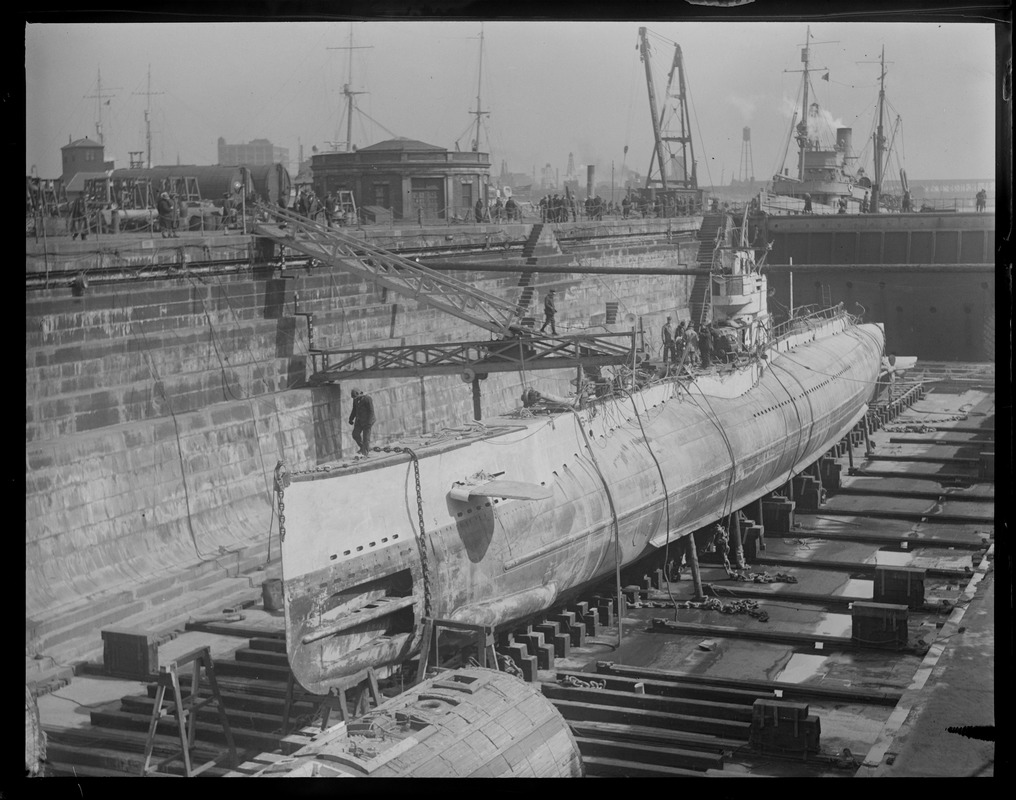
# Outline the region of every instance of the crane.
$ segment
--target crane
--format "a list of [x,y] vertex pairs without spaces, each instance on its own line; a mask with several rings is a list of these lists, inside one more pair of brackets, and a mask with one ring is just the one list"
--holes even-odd
[[330,384],[352,377],[398,377],[457,374],[473,384],[474,416],[480,419],[479,382],[491,372],[575,368],[634,363],[635,332],[545,336],[518,324],[523,308],[398,254],[347,235],[287,209],[259,203],[254,233],[292,250],[352,274],[486,330],[496,338],[485,341],[452,342],[329,351],[311,350],[312,355],[321,358],[322,366],[307,381],[312,385]]
[[[680,45],[675,44],[675,50],[668,77],[668,81],[662,108],[658,110],[652,70],[647,27],[639,27],[640,55],[645,67],[654,142],[653,158],[657,163],[660,175],[654,179],[652,163],[647,173],[645,188],[648,192],[658,188],[669,201],[680,197],[701,203],[701,194],[698,189],[694,151],[690,131],[691,125],[688,107],[683,56]],[[670,143],[679,143],[681,150],[680,157],[669,153]],[[668,104],[671,100],[676,101],[668,118]],[[668,178],[668,161],[674,162]]]

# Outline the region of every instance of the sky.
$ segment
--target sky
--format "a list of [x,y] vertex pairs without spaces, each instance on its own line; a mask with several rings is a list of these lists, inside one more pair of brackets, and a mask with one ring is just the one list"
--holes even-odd
[[[131,23],[32,23],[25,26],[26,114],[26,174],[57,178],[61,172],[60,147],[82,136],[97,140],[96,123],[101,116],[107,159],[126,168],[130,151],[145,151],[145,111],[150,110],[153,164],[215,164],[219,136],[232,145],[263,137],[289,150],[294,170],[299,151],[345,149],[347,120],[342,88],[348,82],[357,93],[351,140],[358,148],[399,136],[466,151],[474,134],[478,93],[483,112],[479,149],[492,154],[492,169],[531,174],[549,164],[564,177],[570,155],[580,176],[593,164],[599,181],[626,168],[646,174],[654,146],[646,74],[638,52],[639,26],[648,27],[655,92],[662,102],[676,43],[682,51],[699,185],[726,183],[742,176],[764,180],[785,165],[796,171],[794,150],[784,159],[795,106],[800,108],[801,50],[810,27],[812,85],[824,114],[833,125],[853,128],[853,151],[860,154],[869,140],[878,99],[879,55],[885,50],[886,134],[894,139],[896,157],[910,179],[974,179],[995,177],[995,28],[989,24],[826,22],[535,22],[359,22]],[[750,149],[744,145],[743,128],[750,128]]]

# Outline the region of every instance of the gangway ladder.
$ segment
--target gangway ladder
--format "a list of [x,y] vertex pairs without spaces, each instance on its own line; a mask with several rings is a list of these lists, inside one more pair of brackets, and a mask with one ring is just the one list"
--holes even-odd
[[494,631],[492,626],[476,625],[449,620],[423,617],[423,631],[417,675],[415,683],[418,684],[425,680],[427,671],[430,665],[431,651],[434,650],[434,667],[439,668],[440,657],[439,636],[441,628],[457,631],[472,632],[475,637],[478,664],[482,668],[498,669],[497,653],[495,648]]
[[821,295],[821,308],[829,308],[833,305],[831,295],[831,286],[827,283],[822,283],[820,287]]
[[[360,717],[370,709],[370,700],[376,708],[383,702],[374,668],[370,667],[344,680],[337,685],[329,688],[328,694],[320,698],[320,702],[311,722],[320,715],[322,732],[327,728],[332,711],[338,711],[343,721],[347,722],[352,718]],[[297,685],[294,674],[290,672],[287,685],[282,724],[282,735],[286,736],[289,732],[291,711],[298,692],[307,696]],[[352,714],[347,703],[347,692],[358,687],[359,691],[354,702]]]
[[[161,667],[158,679],[158,686],[147,738],[142,776],[169,773],[160,772],[164,766],[182,756],[186,777],[195,777],[229,756],[231,767],[238,762],[231,730],[216,678],[208,645],[194,650]],[[227,752],[197,767],[192,764],[190,751],[194,744],[197,722],[197,711],[211,703],[216,704],[228,748]],[[176,716],[181,748],[151,767],[151,762],[159,720],[170,713]],[[193,668],[189,695],[184,697],[180,687],[179,670],[189,664]],[[201,677],[202,668],[207,678],[211,691],[211,697],[200,699]],[[172,708],[162,709],[167,690],[172,689]]]

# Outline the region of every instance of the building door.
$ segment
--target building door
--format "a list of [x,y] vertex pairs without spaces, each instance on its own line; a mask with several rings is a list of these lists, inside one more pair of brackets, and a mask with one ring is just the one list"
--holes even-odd
[[390,184],[386,183],[373,183],[373,205],[379,206],[385,209],[391,209],[390,190]]
[[414,178],[411,183],[411,213],[414,220],[425,221],[432,221],[444,218],[443,187],[443,180],[439,178],[418,179]]
[[471,183],[461,184],[461,206],[463,210],[463,215],[468,221],[473,214],[473,187]]

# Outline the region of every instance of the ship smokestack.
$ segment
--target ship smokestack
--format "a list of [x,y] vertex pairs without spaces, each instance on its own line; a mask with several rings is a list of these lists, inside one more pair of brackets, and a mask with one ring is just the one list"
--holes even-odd
[[837,128],[837,138],[836,149],[849,155],[851,146],[852,128]]
[[587,197],[594,197],[594,175],[595,169],[594,165],[587,165]]

